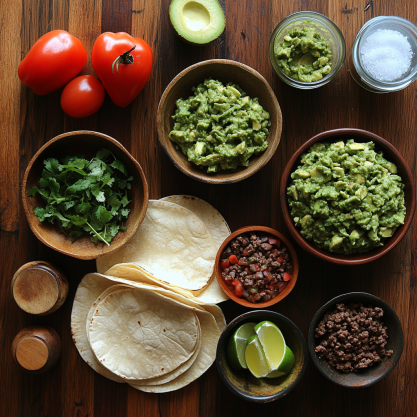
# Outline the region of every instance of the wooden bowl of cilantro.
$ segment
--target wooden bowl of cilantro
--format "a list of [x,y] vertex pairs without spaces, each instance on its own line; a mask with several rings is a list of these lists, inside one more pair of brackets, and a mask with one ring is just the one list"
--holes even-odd
[[30,227],[35,235],[46,245],[60,252],[73,257],[86,260],[94,259],[113,252],[130,240],[138,229],[145,216],[149,197],[147,181],[140,165],[119,142],[107,135],[90,131],[75,131],[57,136],[41,147],[30,162],[25,172],[22,188],[22,196],[25,213]]

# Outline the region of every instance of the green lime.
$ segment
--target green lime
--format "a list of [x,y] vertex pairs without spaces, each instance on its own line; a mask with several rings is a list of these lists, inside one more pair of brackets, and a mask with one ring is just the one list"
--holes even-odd
[[257,378],[265,377],[270,373],[270,369],[263,350],[256,334],[249,338],[245,352],[245,357],[247,365],[251,373]]
[[271,372],[267,376],[267,378],[274,378],[279,377],[288,373],[292,368],[294,364],[295,360],[294,354],[288,346],[286,346],[286,349],[284,357],[278,369]]
[[229,340],[227,347],[227,353],[230,364],[234,369],[238,370],[243,369],[247,369],[247,365],[245,359],[245,351],[249,337],[250,337],[256,334],[254,328],[256,324],[254,323],[245,323],[238,328],[233,335]]
[[255,330],[266,357],[271,372],[276,371],[282,372],[284,374],[288,373],[294,365],[295,359],[293,354],[290,348],[286,346],[285,340],[281,331],[275,324],[269,321],[263,321],[255,326]]

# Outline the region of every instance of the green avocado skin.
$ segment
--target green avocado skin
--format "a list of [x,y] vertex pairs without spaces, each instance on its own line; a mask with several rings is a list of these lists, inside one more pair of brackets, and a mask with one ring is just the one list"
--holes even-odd
[[226,18],[223,9],[220,4],[217,0],[208,0],[211,2],[216,2],[218,5],[219,11],[221,11],[223,18],[219,20],[222,20],[222,28],[218,35],[211,39],[206,40],[202,42],[200,41],[193,41],[193,39],[184,37],[178,32],[176,28],[175,15],[172,11],[172,6],[178,0],[172,0],[169,7],[169,14],[171,26],[172,26],[176,35],[183,41],[191,45],[205,45],[217,39],[224,32],[226,25]]
[[382,153],[375,152],[373,142],[358,143],[351,139],[346,142],[328,143],[317,143],[311,146],[308,151],[301,156],[301,161],[297,168],[291,175],[291,181],[287,189],[287,195],[291,216],[302,236],[311,241],[317,246],[328,251],[346,255],[366,252],[383,245],[385,240],[393,235],[397,227],[404,223],[406,212],[404,197],[404,185],[395,165],[384,158]]

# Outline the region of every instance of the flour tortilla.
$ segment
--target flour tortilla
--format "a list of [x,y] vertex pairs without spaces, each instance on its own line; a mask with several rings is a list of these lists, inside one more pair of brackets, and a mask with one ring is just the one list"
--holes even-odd
[[[145,380],[138,380],[141,384],[150,385],[158,385],[169,382],[177,377],[189,369],[196,359],[198,355],[199,351],[201,347],[201,330],[199,320],[198,323],[198,338],[197,343],[198,345],[195,351],[189,359],[185,363],[181,365],[173,371],[166,374],[160,377],[152,378]],[[112,285],[103,292],[92,305],[87,316],[86,327],[87,337],[89,341],[89,331],[91,320],[98,304],[102,300],[109,294],[120,289],[129,288],[133,288],[126,285]],[[151,288],[147,286],[148,289]]]
[[[200,297],[196,297],[190,292],[185,292],[181,289],[167,285],[161,288],[153,286],[154,291],[158,291],[162,294],[172,298],[182,303],[198,309],[204,309],[210,312],[214,317],[221,332],[223,331],[226,326],[226,322],[222,310],[217,306],[213,304],[209,304],[201,301]],[[154,285],[159,282],[150,276],[141,268],[134,264],[118,264],[106,271],[106,276],[113,280],[122,284],[132,285],[141,284]],[[160,281],[158,285],[163,285]]]
[[200,322],[202,333],[202,343],[199,355],[193,365],[184,373],[172,381],[162,385],[141,385],[137,383],[130,383],[131,386],[141,391],[153,393],[163,393],[177,390],[186,386],[198,378],[211,366],[215,359],[217,344],[220,336],[220,332],[212,315],[207,312],[200,311],[196,313]]
[[113,285],[106,289],[95,301],[90,308],[88,314],[87,313],[86,326],[86,330],[87,338],[89,341],[89,329],[91,321],[92,318],[97,306],[101,300],[103,300],[106,296],[112,292],[120,289],[129,288],[129,286],[120,284],[121,285]]
[[[231,231],[226,221],[216,208],[205,201],[196,197],[185,195],[175,195],[162,198],[158,201],[166,201],[174,203],[184,207],[190,210],[198,216],[206,225],[213,239],[216,249],[220,248],[225,239],[230,235]],[[229,298],[220,287],[214,273],[213,274],[208,286],[204,289],[194,293],[195,296],[204,302],[211,303],[219,303],[228,300]]]
[[165,384],[175,379],[185,372],[191,367],[198,357],[201,347],[202,342],[201,333],[201,329],[199,320],[197,320],[198,325],[199,329],[199,335],[197,343],[197,347],[192,356],[183,364],[171,372],[159,377],[154,378],[150,378],[137,382],[138,384],[143,385],[160,385]]
[[85,362],[97,372],[103,376],[116,382],[124,383],[124,380],[111,372],[99,362],[92,351],[87,337],[86,326],[87,315],[91,306],[95,301],[106,289],[114,284],[114,282],[99,274],[92,273],[85,276],[80,283],[75,294],[71,317],[71,332],[74,343],[80,355]]
[[197,348],[198,332],[198,320],[195,314],[191,309],[185,308],[178,303],[153,291],[135,288],[127,288],[114,291],[100,301],[93,315],[89,330],[90,345],[98,360],[108,369],[115,374],[127,380],[153,378],[163,375],[174,370],[188,360]]
[[118,250],[108,255],[97,259],[97,271],[104,274],[110,267],[119,263],[135,262],[151,272],[153,276],[161,280],[188,290],[201,290],[207,286],[213,274],[216,250],[213,240],[203,221],[191,211],[176,204],[163,201],[154,201],[150,200],[148,206],[147,213],[138,231],[132,239]]

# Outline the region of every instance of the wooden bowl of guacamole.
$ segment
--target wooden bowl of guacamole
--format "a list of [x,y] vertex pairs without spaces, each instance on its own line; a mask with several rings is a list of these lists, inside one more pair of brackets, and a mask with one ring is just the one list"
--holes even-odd
[[157,124],[159,140],[164,150],[175,166],[182,172],[199,181],[215,184],[230,183],[240,181],[252,175],[264,166],[274,154],[280,141],[282,129],[282,115],[280,107],[273,91],[264,77],[249,66],[230,60],[216,59],[201,62],[189,67],[176,76],[167,87],[161,98],[157,112]]
[[379,258],[395,247],[403,238],[411,224],[416,208],[416,201],[414,179],[409,167],[396,148],[382,138],[368,131],[357,129],[337,129],[318,134],[309,140],[295,152],[285,167],[280,183],[280,199],[285,223],[295,239],[301,247],[316,256],[329,262],[346,265],[355,265],[370,262]]

